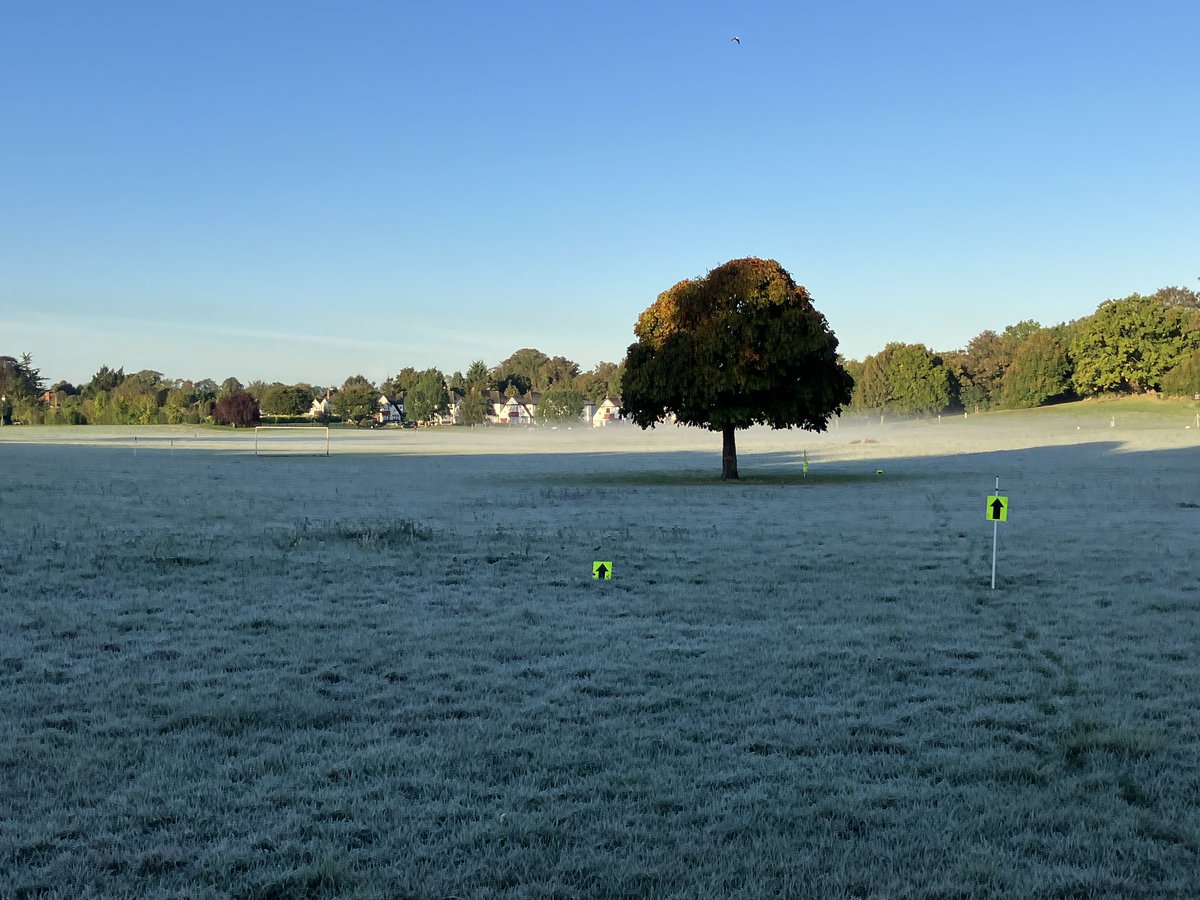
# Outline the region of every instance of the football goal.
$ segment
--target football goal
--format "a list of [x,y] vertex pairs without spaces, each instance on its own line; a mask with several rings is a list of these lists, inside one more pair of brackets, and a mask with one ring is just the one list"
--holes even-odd
[[330,436],[330,428],[323,426],[255,426],[255,456],[329,456]]

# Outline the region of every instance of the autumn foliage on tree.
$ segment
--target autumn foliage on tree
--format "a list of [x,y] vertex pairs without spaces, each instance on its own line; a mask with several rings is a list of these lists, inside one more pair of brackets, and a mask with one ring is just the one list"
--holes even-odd
[[755,424],[822,431],[850,400],[853,381],[836,357],[837,339],[807,293],[777,261],[752,258],[729,261],[700,278],[683,280],[664,292],[639,317],[634,329],[638,341],[628,348],[622,384],[624,414],[644,429],[672,415],[680,422],[723,433],[722,479],[738,479],[735,431]]
[[260,421],[260,415],[258,401],[246,391],[236,390],[218,400],[212,414],[214,422],[221,425],[231,425],[235,427],[247,427]]

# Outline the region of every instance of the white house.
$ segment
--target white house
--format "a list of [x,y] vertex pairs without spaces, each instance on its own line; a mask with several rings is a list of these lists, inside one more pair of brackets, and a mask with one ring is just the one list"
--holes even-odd
[[458,425],[462,424],[462,403],[465,395],[454,389],[448,389],[448,395],[449,399],[448,408],[445,412],[439,414],[434,424],[447,425]]
[[593,427],[604,427],[620,420],[621,409],[619,401],[615,401],[610,396],[606,395],[597,408],[591,419]]
[[310,419],[324,418],[332,415],[333,410],[332,399],[337,390],[333,388],[329,388],[324,397],[314,399],[309,411],[305,415]]
[[379,408],[375,416],[376,420],[381,424],[398,424],[403,421],[404,415],[403,399],[399,397],[395,398],[390,398],[381,393],[377,402]]
[[491,394],[492,414],[488,417],[491,422],[504,425],[535,425],[537,408],[542,394],[532,391],[522,396],[509,397],[492,390]]

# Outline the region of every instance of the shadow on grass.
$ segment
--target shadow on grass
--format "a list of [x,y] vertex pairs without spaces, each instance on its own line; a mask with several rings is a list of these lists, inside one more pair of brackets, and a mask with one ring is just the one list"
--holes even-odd
[[757,467],[751,471],[742,473],[738,481],[722,481],[719,474],[709,470],[640,470],[560,474],[544,476],[540,480],[547,484],[559,486],[644,486],[648,487],[737,486],[769,485],[774,486],[797,486],[846,485],[876,482],[917,479],[921,476],[908,473],[887,474],[886,469],[876,467],[855,471],[833,471],[809,472],[806,476],[799,468]]

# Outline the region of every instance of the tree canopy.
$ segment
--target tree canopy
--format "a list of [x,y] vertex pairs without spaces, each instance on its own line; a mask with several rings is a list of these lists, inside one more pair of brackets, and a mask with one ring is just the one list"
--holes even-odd
[[426,422],[449,409],[449,397],[445,382],[445,377],[441,371],[433,367],[420,372],[412,387],[408,392],[405,399],[405,412],[407,418],[420,422]]
[[1171,369],[1186,355],[1200,346],[1200,312],[1194,304],[1194,294],[1178,288],[1165,288],[1150,297],[1134,294],[1122,299],[1104,301],[1092,316],[1076,324],[1070,350],[1075,360],[1074,386],[1081,395],[1110,391],[1139,392],[1160,387],[1163,375]]
[[237,427],[247,427],[260,421],[259,406],[254,397],[244,390],[234,390],[218,400],[213,411],[213,419],[217,424],[230,425]]
[[627,349],[622,387],[624,413],[643,429],[672,416],[683,423],[723,433],[722,479],[737,479],[735,431],[756,424],[821,431],[851,398],[852,380],[836,358],[837,339],[807,293],[777,261],[752,258],[729,261],[697,279],[685,279],[662,293],[639,317],[633,330],[638,340]]

